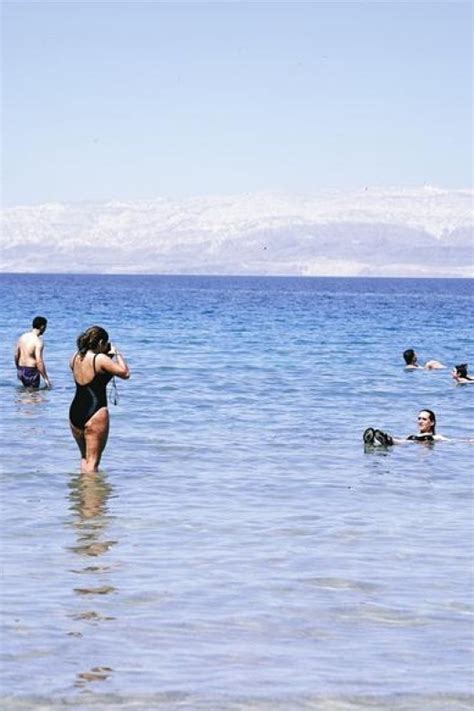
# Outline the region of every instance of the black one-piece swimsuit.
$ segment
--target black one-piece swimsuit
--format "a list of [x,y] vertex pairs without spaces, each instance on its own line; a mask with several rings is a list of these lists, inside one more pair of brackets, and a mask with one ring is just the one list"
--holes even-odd
[[[95,364],[96,354],[93,359],[94,377],[89,383],[82,385],[75,380],[76,388],[75,396],[71,404],[69,414],[71,423],[78,429],[84,429],[85,425],[96,412],[103,407],[107,407],[107,399],[106,386],[113,376],[107,373],[96,373],[95,368]],[[76,354],[73,359],[72,368],[77,355]]]

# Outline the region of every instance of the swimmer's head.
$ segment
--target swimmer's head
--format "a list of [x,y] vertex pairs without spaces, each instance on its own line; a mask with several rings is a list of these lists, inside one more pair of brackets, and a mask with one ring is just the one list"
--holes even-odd
[[77,346],[80,356],[83,358],[87,351],[90,350],[96,353],[104,353],[108,351],[110,347],[108,334],[106,330],[99,326],[94,325],[78,336],[77,342]]
[[403,357],[405,361],[406,365],[415,365],[417,361],[417,357],[416,352],[412,349],[408,349],[403,352]]
[[40,331],[40,334],[44,333],[46,329],[47,325],[47,320],[45,317],[41,316],[35,316],[32,322],[32,328]]
[[435,434],[436,420],[435,414],[432,410],[426,409],[422,409],[418,414],[417,420],[420,433],[424,433]]
[[463,378],[467,378],[468,376],[467,370],[468,366],[467,362],[466,364],[460,364],[455,366],[456,375],[459,377]]

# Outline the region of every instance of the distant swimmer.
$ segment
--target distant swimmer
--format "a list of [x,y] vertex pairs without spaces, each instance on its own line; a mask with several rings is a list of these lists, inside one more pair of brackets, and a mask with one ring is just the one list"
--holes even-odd
[[468,375],[468,364],[461,364],[455,366],[452,372],[452,376],[455,381],[459,384],[464,385],[462,384],[467,384],[474,383],[474,377]]
[[417,418],[418,432],[410,435],[404,438],[393,436],[381,430],[375,429],[370,427],[366,429],[363,435],[364,444],[369,445],[381,445],[386,447],[397,444],[405,444],[409,442],[430,443],[437,441],[449,441],[448,438],[436,433],[436,417],[434,412],[428,409],[420,410]]
[[125,380],[131,376],[127,363],[117,348],[110,343],[108,334],[101,326],[92,326],[77,338],[77,351],[71,359],[69,364],[72,371],[76,388],[75,396],[71,404],[69,414],[71,430],[81,454],[81,472],[86,473],[97,472],[101,457],[106,445],[109,431],[109,411],[108,413],[106,386],[114,375]]
[[32,322],[32,329],[20,336],[16,344],[14,357],[18,378],[26,388],[31,388],[38,389],[40,386],[41,375],[43,377],[46,387],[51,389],[52,385],[47,374],[43,356],[44,345],[42,337],[47,327],[47,319],[42,316],[36,316]]
[[405,369],[421,369],[432,370],[443,369],[447,367],[436,360],[428,360],[424,366],[418,363],[418,358],[416,352],[412,349],[408,349],[403,352],[403,357],[405,361]]

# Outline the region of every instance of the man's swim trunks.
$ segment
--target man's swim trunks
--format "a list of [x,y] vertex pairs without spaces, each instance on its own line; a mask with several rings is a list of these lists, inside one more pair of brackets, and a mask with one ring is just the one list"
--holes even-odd
[[36,367],[19,366],[17,369],[17,375],[19,379],[25,387],[39,388],[40,384],[40,373]]

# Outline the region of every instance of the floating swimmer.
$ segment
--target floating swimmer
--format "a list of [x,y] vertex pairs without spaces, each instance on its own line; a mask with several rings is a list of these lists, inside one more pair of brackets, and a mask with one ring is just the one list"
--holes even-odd
[[454,380],[459,384],[465,384],[474,383],[474,377],[468,375],[468,363],[464,364],[456,365],[451,373]]
[[405,361],[405,369],[419,369],[434,370],[447,368],[442,363],[436,360],[432,359],[427,361],[424,366],[418,363],[418,357],[416,353],[413,349],[408,349],[403,352],[403,357]]
[[448,438],[436,433],[436,417],[434,412],[428,409],[424,409],[419,412],[417,419],[419,433],[410,435],[404,438],[399,437],[395,437],[378,429],[375,429],[370,427],[366,429],[363,435],[364,444],[376,446],[379,445],[386,447],[398,444],[405,444],[409,442],[431,443],[437,441],[449,441]]

